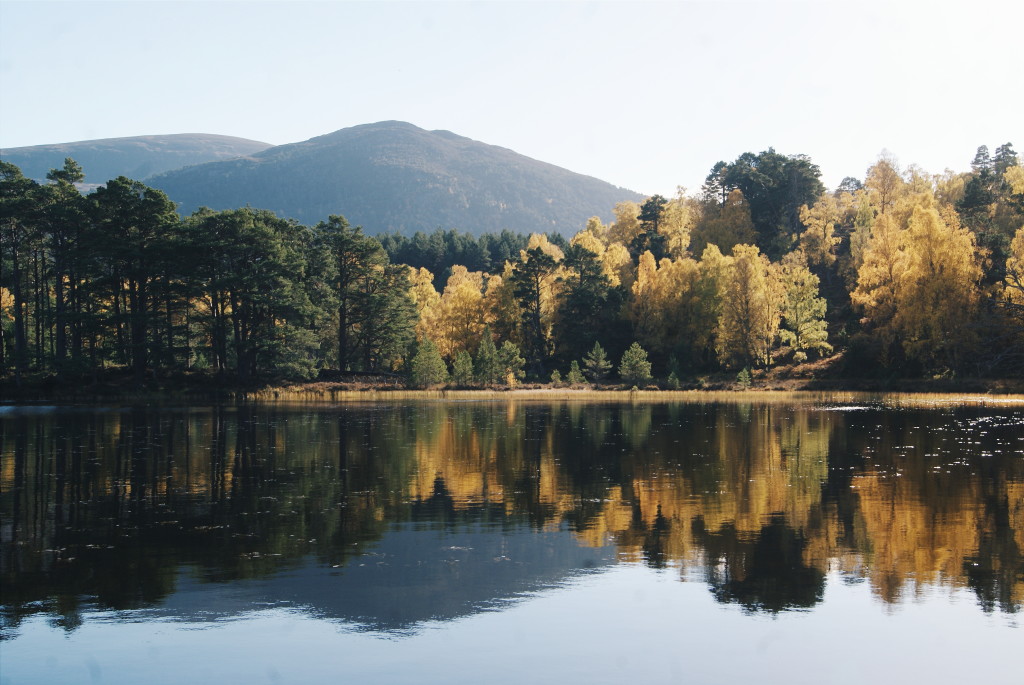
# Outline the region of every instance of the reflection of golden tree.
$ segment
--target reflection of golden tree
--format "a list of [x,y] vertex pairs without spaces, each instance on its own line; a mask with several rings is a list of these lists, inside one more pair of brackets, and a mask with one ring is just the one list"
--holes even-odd
[[962,585],[962,563],[978,546],[979,493],[973,488],[951,495],[936,505],[934,498],[927,498],[914,478],[876,472],[858,476],[855,480],[866,541],[871,546],[865,552],[869,564],[871,581],[877,592],[888,601],[896,601],[906,581],[919,585],[950,583]]
[[[271,517],[252,516],[233,524],[232,532],[256,536],[227,540],[236,547],[292,555],[307,553],[304,540],[365,540],[407,510],[408,503],[431,500],[440,481],[455,512],[491,504],[546,528],[570,524],[582,545],[603,546],[613,541],[624,558],[656,564],[726,569],[728,578],[718,585],[724,596],[759,597],[750,569],[758,553],[762,579],[776,572],[763,558],[777,541],[788,554],[798,554],[801,572],[840,570],[868,577],[878,597],[895,602],[913,585],[970,586],[991,605],[1018,607],[1024,599],[1024,581],[1020,569],[1024,540],[1024,465],[1009,458],[970,465],[971,455],[949,440],[948,417],[894,413],[877,426],[852,426],[844,413],[768,404],[696,405],[529,403],[512,401],[498,404],[427,403],[372,412],[343,412],[328,422],[316,413],[278,413],[275,409],[194,410],[172,419],[135,413],[89,415],[72,427],[0,433],[0,490],[22,499],[17,524],[40,549],[57,547],[48,512],[58,511],[58,526],[84,514],[77,503],[92,497],[110,501],[124,517],[184,498],[193,509],[227,510],[254,503]],[[323,554],[332,559],[341,552],[325,543]],[[290,523],[263,527],[274,515]]]

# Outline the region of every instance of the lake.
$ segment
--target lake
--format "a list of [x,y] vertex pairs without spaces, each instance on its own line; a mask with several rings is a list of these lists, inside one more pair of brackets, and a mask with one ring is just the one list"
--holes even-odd
[[0,683],[602,683],[708,683],[1019,682],[1024,634],[1024,402],[989,398],[974,402],[895,396],[740,395],[733,399],[694,395],[685,401],[439,400],[380,402],[263,403],[178,407],[0,407]]

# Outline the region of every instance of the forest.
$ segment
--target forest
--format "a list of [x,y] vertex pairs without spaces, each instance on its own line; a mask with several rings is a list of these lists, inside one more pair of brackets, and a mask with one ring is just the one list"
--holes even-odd
[[72,158],[37,183],[8,162],[0,162],[0,373],[4,385],[79,383],[119,374],[140,383],[176,375],[237,383],[292,381],[353,374],[402,379],[414,386],[482,387],[530,382],[565,384],[619,382],[640,387],[690,387],[707,374],[729,374],[744,383],[760,369],[830,360],[833,372],[844,378],[1019,378],[1024,376],[1024,171],[1010,143],[978,149],[969,172],[932,174],[882,154],[861,179],[849,177],[829,192],[809,157],[766,151],[715,164],[699,192],[618,204],[609,225],[594,217],[569,240],[557,234],[472,234],[442,227],[430,234],[369,236],[337,214],[309,227],[260,209],[199,210],[184,218],[164,193],[122,176],[85,195],[77,189],[84,172]]

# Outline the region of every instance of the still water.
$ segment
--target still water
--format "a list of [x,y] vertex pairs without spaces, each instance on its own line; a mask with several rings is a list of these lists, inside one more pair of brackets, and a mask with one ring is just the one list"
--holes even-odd
[[875,396],[852,403],[815,400],[632,403],[504,401],[349,404],[254,404],[208,407],[0,408],[1,683],[619,683],[627,681],[704,683],[981,682],[1019,682],[1024,637],[1024,405],[905,401]]

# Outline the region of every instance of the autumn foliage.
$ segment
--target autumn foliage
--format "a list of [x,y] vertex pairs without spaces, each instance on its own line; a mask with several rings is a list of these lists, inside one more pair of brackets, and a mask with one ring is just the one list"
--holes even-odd
[[[555,235],[473,237],[450,230],[406,239],[367,236],[336,215],[310,229],[259,210],[201,211],[179,220],[166,196],[129,179],[117,179],[87,196],[73,185],[82,172],[71,159],[42,185],[5,162],[0,175],[0,372],[17,382],[31,374],[73,377],[123,367],[138,376],[192,370],[242,377],[310,377],[324,370],[410,375],[425,386],[451,378],[464,387],[569,378],[604,378],[587,355],[600,348],[610,368],[619,368],[624,353],[642,351],[651,376],[677,387],[685,377],[809,361],[841,351],[846,376],[1014,376],[1024,374],[1024,174],[1009,143],[991,155],[981,147],[969,173],[932,175],[883,155],[860,180],[847,177],[834,192],[823,189],[817,167],[805,156],[784,156],[771,150],[716,164],[699,194],[619,203],[608,226],[595,216],[570,239]],[[431,254],[418,255],[415,246],[430,246]]]

